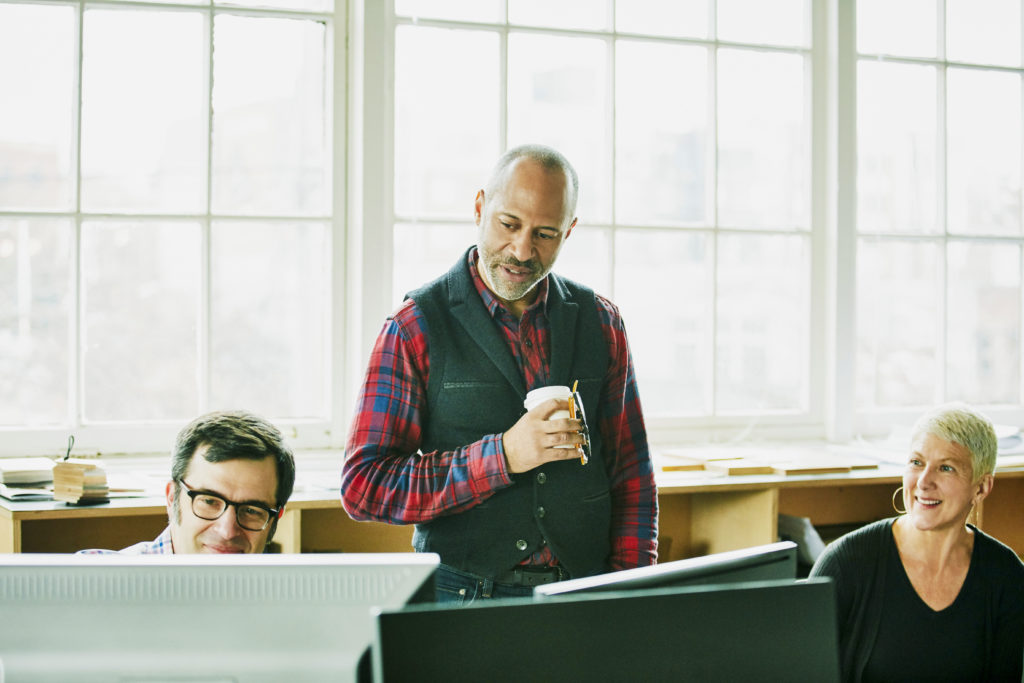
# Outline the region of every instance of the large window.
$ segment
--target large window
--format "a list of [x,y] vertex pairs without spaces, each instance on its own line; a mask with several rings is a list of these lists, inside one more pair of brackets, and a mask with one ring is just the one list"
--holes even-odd
[[[331,83],[332,8],[323,0],[272,0],[247,8],[243,2],[57,2],[0,2],[0,278],[0,419],[7,451],[17,447],[18,437],[36,429],[39,443],[57,433],[74,432],[86,446],[109,451],[125,444],[124,434],[179,425],[207,409],[247,408],[286,422],[327,422],[331,408],[329,343],[332,224]],[[140,447],[166,449],[170,442],[140,440]]]
[[1022,4],[1019,0],[886,2],[882,0],[859,0],[856,31],[857,127],[857,309],[856,400],[867,427],[874,416],[918,410],[920,406],[947,400],[965,400],[1019,418],[1022,380],[1021,353],[1022,297],[1021,251],[1024,240],[1022,198]]
[[95,450],[166,450],[172,430],[205,409],[245,407],[276,420],[299,446],[340,446],[373,338],[404,293],[443,272],[476,238],[472,201],[502,150],[525,141],[552,144],[572,159],[581,176],[579,223],[555,268],[615,300],[626,318],[651,438],[656,443],[765,436],[846,438],[884,435],[931,403],[959,399],[977,404],[999,421],[1024,423],[1024,253],[1022,0],[335,0],[147,0],[0,0],[0,454],[59,449],[68,431]]
[[743,423],[760,414],[809,421],[819,414],[812,401],[811,325],[811,44],[810,5],[802,0],[769,3],[732,0],[712,2],[530,2],[463,3],[396,0],[394,8],[394,303],[410,288],[444,271],[477,235],[471,220],[473,198],[502,149],[524,142],[547,143],[565,152],[580,173],[579,223],[563,251],[555,270],[590,285],[620,305],[629,330],[645,411],[655,423]]

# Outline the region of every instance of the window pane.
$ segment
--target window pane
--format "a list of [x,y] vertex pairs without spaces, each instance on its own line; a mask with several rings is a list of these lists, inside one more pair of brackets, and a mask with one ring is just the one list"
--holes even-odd
[[503,20],[500,0],[394,0],[395,14],[400,16],[443,19],[486,22],[494,22]]
[[498,35],[492,32],[463,31],[400,26],[396,32],[395,103],[395,207],[398,214],[406,216],[470,217],[475,192],[482,187],[499,152],[499,72]]
[[529,142],[551,145],[564,154],[577,170],[580,180],[580,196],[577,214],[593,222],[604,222],[610,219],[611,182],[609,105],[606,43],[600,40],[513,33],[509,38],[509,62],[508,126],[509,147]]
[[211,317],[210,408],[242,407],[276,417],[326,417],[329,368],[327,357],[330,335],[329,225],[322,223],[289,223],[224,221],[213,224],[211,242]]
[[62,423],[68,419],[69,341],[71,301],[70,279],[73,227],[70,221],[61,220],[2,218],[0,222],[0,397],[0,424],[24,426]]
[[805,0],[717,0],[717,18],[718,36],[721,40],[791,46],[807,46],[809,42],[809,3]]
[[295,215],[325,215],[329,209],[330,164],[331,152],[325,125],[325,24],[315,21],[218,15],[215,19],[214,33],[213,146],[213,213]]
[[1014,74],[950,68],[947,73],[948,131],[948,219],[950,232],[974,234],[1021,234],[1021,76]]
[[[210,0],[146,0],[147,3],[151,1],[155,3],[166,4],[202,5],[208,5]],[[122,3],[127,4],[138,2],[138,0],[107,0],[110,2],[116,4]]]
[[947,398],[982,404],[1004,403],[1010,404],[1019,403],[1019,331],[1021,322],[1020,277],[1021,250],[1018,244],[955,243],[948,245],[947,373]]
[[624,32],[681,37],[690,37],[703,38],[708,37],[709,19],[710,10],[708,0],[691,0],[687,3],[676,0],[616,0],[615,5],[617,31]]
[[[708,84],[706,48],[621,41],[617,44],[616,141],[616,221],[635,224],[650,224],[707,221]],[[653,73],[660,74],[660,87],[653,89],[648,76]]]
[[937,29],[938,7],[934,0],[857,0],[857,50],[862,53],[923,57],[936,57],[938,44]]
[[514,24],[563,28],[599,30],[609,28],[609,19],[611,11],[610,0],[508,0],[509,23]]
[[720,49],[718,60],[719,160],[719,224],[734,227],[758,227],[807,228],[809,221],[809,126],[805,118],[804,59],[796,55]]
[[84,417],[88,421],[180,420],[193,418],[198,409],[197,321],[200,292],[200,226],[191,222],[86,221],[82,224],[81,239],[82,265],[83,375]]
[[235,6],[256,7],[289,10],[321,12],[328,13],[334,10],[334,0],[214,0],[214,4],[225,6]]
[[946,24],[947,37],[946,48],[947,60],[1013,66],[1021,66],[1021,0],[946,0],[947,19]]
[[858,226],[861,230],[876,232],[934,232],[940,228],[936,222],[938,201],[937,133],[936,71],[934,67],[865,61],[858,64],[857,129],[858,154],[857,161]]
[[857,366],[857,399],[860,407],[869,408],[929,405],[941,401],[941,377],[938,356],[943,332],[941,318],[941,253],[937,244],[863,239],[859,242],[857,258],[857,315],[858,337]]
[[717,389],[716,404],[718,412],[760,412],[766,410],[807,410],[810,300],[810,244],[807,236],[758,236],[725,234],[718,237],[717,346]]
[[89,211],[198,212],[205,207],[206,126],[204,114],[204,31],[202,14],[186,12],[121,10],[86,10],[84,27],[82,109],[82,207]]
[[612,280],[613,276],[611,261],[611,230],[578,223],[570,235],[559,254],[557,262],[553,270],[558,274],[581,283],[608,297],[613,298]]
[[[637,374],[637,380],[646,415],[708,414],[710,410],[709,392],[712,355],[712,303],[711,246],[706,233],[667,230],[647,231],[622,229],[615,233],[615,301],[620,307],[625,321]],[[652,293],[666,291],[666,283],[670,283],[670,290],[686,294],[673,297],[670,306],[652,306]]]
[[392,299],[395,306],[400,304],[406,293],[438,277],[448,271],[469,246],[477,243],[477,228],[473,223],[456,224],[400,223],[395,225]]
[[15,106],[0,106],[0,209],[68,210],[73,200],[72,139],[74,112],[74,43],[75,14],[73,8],[60,6],[0,4],[0,91],[5,102]]

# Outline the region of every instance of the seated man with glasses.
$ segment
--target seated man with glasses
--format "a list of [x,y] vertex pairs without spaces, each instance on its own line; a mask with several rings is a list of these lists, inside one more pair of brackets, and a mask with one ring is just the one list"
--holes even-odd
[[266,420],[247,412],[214,412],[195,419],[178,434],[172,459],[171,480],[165,485],[169,525],[154,541],[139,543],[119,551],[101,550],[82,550],[81,554],[100,554],[118,552],[127,554],[262,553],[272,538],[294,485],[295,465],[292,453],[278,430]]

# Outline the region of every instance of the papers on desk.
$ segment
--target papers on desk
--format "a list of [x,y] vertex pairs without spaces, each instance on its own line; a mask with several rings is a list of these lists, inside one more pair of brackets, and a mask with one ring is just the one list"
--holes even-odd
[[[119,474],[113,474],[108,477],[106,496],[99,498],[93,497],[89,502],[102,502],[106,500],[117,498],[139,498],[161,496],[163,492],[129,475]],[[52,484],[19,487],[0,484],[0,497],[12,502],[23,502],[54,501],[54,488]]]
[[865,469],[877,469],[879,465],[877,460],[854,453],[833,452],[825,447],[810,447],[804,445],[788,447],[773,446],[757,447],[708,447],[669,449],[656,453],[654,459],[658,468],[664,472],[702,472],[711,476],[719,475],[732,476],[759,474],[800,475],[842,473]]
[[8,500],[15,502],[46,501],[52,500],[52,485],[32,487],[16,487],[0,484],[0,496]]

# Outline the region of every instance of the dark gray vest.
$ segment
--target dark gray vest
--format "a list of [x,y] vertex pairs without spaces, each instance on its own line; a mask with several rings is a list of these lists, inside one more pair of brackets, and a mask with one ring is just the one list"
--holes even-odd
[[[528,472],[512,475],[514,483],[472,508],[416,526],[414,548],[439,554],[443,563],[485,577],[512,569],[546,541],[572,578],[609,571],[610,535],[610,493],[598,424],[601,392],[609,360],[592,290],[549,273],[547,313],[550,324],[550,384],[571,386],[577,379],[590,427],[593,456],[585,467],[577,460],[548,463]],[[453,450],[491,434],[505,433],[525,412],[523,404],[527,388],[515,360],[475,288],[466,253],[447,274],[409,294],[425,317],[430,361],[422,451]]]

